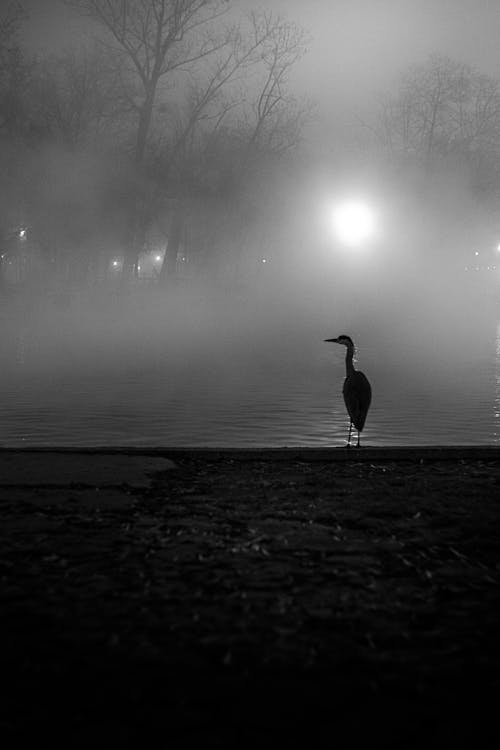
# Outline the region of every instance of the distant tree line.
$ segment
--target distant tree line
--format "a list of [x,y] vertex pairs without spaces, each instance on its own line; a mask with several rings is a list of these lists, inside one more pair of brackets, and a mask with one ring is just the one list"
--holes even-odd
[[438,173],[453,173],[468,184],[475,194],[498,195],[500,188],[500,80],[481,73],[471,66],[440,55],[432,55],[425,63],[409,67],[401,76],[396,91],[382,98],[374,131],[387,160],[399,169],[418,169],[426,178]]
[[164,248],[163,263],[157,270],[158,283],[175,282],[181,256],[204,273],[216,273],[241,261],[255,227],[265,225],[270,187],[284,161],[297,147],[310,110],[308,103],[297,100],[289,91],[289,74],[306,50],[306,36],[298,26],[272,13],[253,10],[243,15],[225,0],[64,0],[77,16],[94,42],[77,49],[33,57],[24,52],[18,37],[26,16],[20,2],[12,1],[0,16],[0,188],[2,203],[1,232],[27,222],[43,257],[45,272],[83,281],[109,265],[111,257],[120,255],[122,282],[128,282],[138,274],[139,257],[154,241]]
[[372,134],[364,148],[400,190],[396,199],[406,203],[402,211],[406,215],[402,225],[402,242],[414,242],[413,257],[418,262],[438,270],[439,266],[463,272],[464,266],[471,263],[478,248],[486,251],[487,263],[495,263],[500,233],[500,79],[481,73],[471,65],[434,53],[424,62],[410,66],[401,73],[394,89],[380,97],[365,131]]
[[[312,106],[291,93],[290,74],[307,49],[307,34],[293,23],[268,11],[243,12],[229,0],[62,0],[85,30],[85,42],[78,48],[41,55],[29,55],[19,41],[27,17],[20,0],[11,0],[0,12],[0,242],[3,249],[0,267],[20,236],[14,232],[26,224],[37,245],[40,277],[78,284],[103,278],[115,264],[114,276],[126,285],[138,275],[141,255],[160,249],[161,262],[154,267],[156,283],[165,286],[175,283],[183,267],[204,278],[230,276],[255,265],[279,225],[287,225],[287,216],[280,217],[285,171],[297,151]],[[500,191],[500,81],[460,62],[436,55],[403,71],[396,89],[385,95],[373,112],[369,150],[389,172],[408,182],[415,181],[431,202],[433,184],[445,177],[467,188],[478,201],[496,207]]]

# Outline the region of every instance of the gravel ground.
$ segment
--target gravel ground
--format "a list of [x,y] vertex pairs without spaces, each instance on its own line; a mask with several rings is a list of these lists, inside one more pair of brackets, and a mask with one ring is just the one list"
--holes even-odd
[[500,667],[500,460],[355,460],[345,461],[274,460],[257,454],[252,460],[182,455],[173,470],[157,473],[149,486],[0,486],[1,661],[6,697],[2,704],[0,734],[19,745],[27,739],[73,748],[186,747],[243,748],[259,746],[319,748],[488,748],[498,747]]

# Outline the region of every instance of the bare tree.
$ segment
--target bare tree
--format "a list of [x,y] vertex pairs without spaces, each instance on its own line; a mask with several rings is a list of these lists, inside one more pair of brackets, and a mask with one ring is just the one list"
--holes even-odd
[[14,0],[8,4],[0,18],[0,128],[9,138],[18,137],[26,131],[27,123],[26,115],[30,90],[30,77],[32,69],[32,65],[24,56],[18,43],[17,38],[20,26],[26,15],[20,3]]
[[221,0],[65,0],[97,22],[104,33],[103,39],[118,60],[121,73],[121,91],[136,119],[133,154],[142,186],[147,175],[157,182],[159,195],[152,196],[151,185],[137,192],[130,218],[129,241],[125,250],[124,276],[132,272],[144,240],[145,228],[156,203],[167,200],[173,212],[165,271],[174,267],[179,244],[183,234],[182,225],[194,183],[200,180],[206,150],[212,148],[225,128],[241,131],[242,139],[238,165],[241,170],[256,149],[264,147],[284,151],[297,141],[304,111],[287,92],[289,71],[304,52],[306,39],[297,27],[270,13],[254,13],[236,23],[234,15],[228,15],[228,3]]
[[302,58],[307,49],[307,36],[301,28],[269,13],[254,13],[250,17],[254,35],[264,37],[262,56],[262,69],[255,97],[251,104],[251,115],[248,119],[249,135],[248,141],[249,149],[259,144],[274,151],[285,151],[296,144],[302,121],[309,111],[307,103],[299,104],[289,91],[289,74],[298,61]]
[[116,132],[118,120],[123,114],[116,93],[116,76],[114,68],[101,48],[91,50],[69,51],[40,60],[37,66],[35,77],[36,83],[32,106],[40,135],[46,140],[58,142],[72,149],[95,141]]
[[172,73],[209,57],[226,44],[226,38],[215,35],[210,25],[225,12],[223,0],[66,0],[68,4],[86,14],[100,25],[105,32],[105,38],[118,57],[125,72],[123,77],[124,91],[128,91],[129,104],[137,116],[137,125],[134,155],[137,163],[141,163],[144,158],[156,100],[160,84]]
[[159,279],[173,278],[178,250],[184,234],[179,227],[183,215],[190,214],[189,204],[199,204],[201,194],[220,196],[218,246],[223,249],[222,232],[234,235],[242,225],[242,216],[248,214],[244,185],[250,181],[250,173],[265,153],[265,159],[282,154],[297,145],[303,124],[310,112],[309,104],[298,102],[289,92],[288,79],[290,71],[306,50],[306,36],[300,28],[278,16],[264,12],[252,12],[234,28],[225,47],[189,89],[184,108],[179,111],[174,137],[168,150],[170,186],[174,175],[177,214],[172,220],[172,230]]
[[375,132],[385,151],[395,163],[420,166],[427,175],[436,169],[462,168],[478,188],[494,179],[492,169],[498,174],[500,163],[500,81],[481,74],[472,67],[440,56],[433,56],[423,65],[412,67],[403,75],[396,95],[384,99],[381,106]]
[[285,135],[284,122],[296,118],[304,109],[289,92],[289,72],[306,51],[306,36],[302,29],[278,16],[264,12],[252,12],[244,21],[232,27],[228,34],[224,51],[216,56],[212,65],[208,65],[203,75],[198,75],[194,85],[190,86],[187,101],[187,114],[179,130],[173,150],[176,154],[199,124],[204,125],[203,132],[211,131],[212,137],[226,123],[228,114],[238,118],[238,126],[243,132],[249,150],[258,144],[274,150],[281,150],[296,143]]
[[[216,30],[213,24],[226,12],[226,4],[221,0],[66,0],[67,4],[84,13],[98,24],[103,32],[102,40],[116,57],[121,74],[122,92],[136,118],[135,141],[133,149],[134,160],[139,169],[143,169],[154,112],[160,88],[168,88],[172,78],[178,71],[191,69],[193,65],[210,58],[227,43],[227,35]],[[122,276],[125,280],[136,272],[138,255],[144,242],[145,216],[150,214],[149,195],[137,193],[129,219],[129,239],[124,249],[125,257]]]

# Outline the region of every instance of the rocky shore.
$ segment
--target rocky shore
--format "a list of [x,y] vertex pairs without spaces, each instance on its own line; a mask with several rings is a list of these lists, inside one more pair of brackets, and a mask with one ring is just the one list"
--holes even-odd
[[488,748],[497,746],[499,727],[497,704],[500,679],[500,458],[495,449],[326,451],[282,451],[0,451],[1,671],[6,692],[1,711],[0,735],[17,743],[34,739],[71,748],[153,746],[243,748],[259,746],[325,748]]

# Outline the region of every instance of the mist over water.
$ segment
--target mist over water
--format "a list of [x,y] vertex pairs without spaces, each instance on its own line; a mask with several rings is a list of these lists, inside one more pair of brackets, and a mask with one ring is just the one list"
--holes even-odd
[[2,303],[2,359],[0,419],[2,445],[273,446],[296,445],[339,446],[345,443],[349,423],[341,394],[345,370],[343,348],[322,340],[346,332],[356,343],[356,366],[370,378],[374,396],[363,436],[365,445],[469,444],[494,443],[500,439],[500,335],[496,297],[465,283],[463,275],[435,278],[388,274],[324,267],[322,276],[315,267],[310,274],[270,273],[250,286],[238,289],[193,285],[166,293],[140,286],[125,295],[99,288],[75,293],[67,305],[60,306],[46,296],[6,299]]

